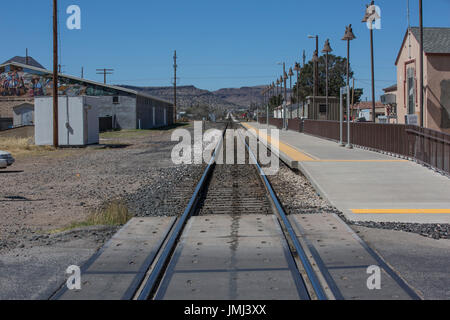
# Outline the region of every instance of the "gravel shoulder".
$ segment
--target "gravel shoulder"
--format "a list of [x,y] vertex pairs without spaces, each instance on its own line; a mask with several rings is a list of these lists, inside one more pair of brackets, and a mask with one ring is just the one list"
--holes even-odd
[[[115,199],[122,199],[127,203],[131,213],[136,216],[153,216],[176,215],[184,208],[202,173],[202,165],[181,166],[173,164],[171,160],[172,147],[179,143],[170,141],[173,129],[132,132],[110,133],[104,135],[100,145],[81,149],[63,149],[46,154],[21,158],[8,170],[0,172],[0,183],[5,186],[0,193],[0,299],[46,299],[64,282],[66,269],[70,264],[81,265],[109,239],[117,231],[118,227],[90,227],[60,232],[75,222],[83,222],[92,211]],[[193,132],[193,124],[181,128]],[[222,128],[222,124],[217,124],[213,127]]]

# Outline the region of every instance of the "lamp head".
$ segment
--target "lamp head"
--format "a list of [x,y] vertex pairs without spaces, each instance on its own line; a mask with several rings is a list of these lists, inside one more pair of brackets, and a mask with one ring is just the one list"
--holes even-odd
[[353,32],[351,23],[349,26],[346,26],[346,29],[344,37],[343,36],[342,40],[348,40],[350,41],[355,39],[356,37]]
[[324,53],[329,53],[333,51],[330,45],[329,40],[328,38],[325,43],[324,47],[322,51]]
[[365,14],[362,20],[363,24],[364,23],[368,22],[371,16],[375,13],[374,10],[374,1],[370,1],[372,2],[368,5],[366,5],[366,9]]

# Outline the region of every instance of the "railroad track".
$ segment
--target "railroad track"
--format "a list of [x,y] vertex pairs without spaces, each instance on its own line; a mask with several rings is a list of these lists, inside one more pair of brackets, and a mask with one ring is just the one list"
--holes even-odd
[[[223,215],[232,217],[230,240],[230,248],[234,252],[229,262],[231,264],[226,271],[233,275],[233,280],[237,279],[234,269],[238,263],[235,251],[239,243],[241,237],[246,237],[233,228],[239,225],[241,216],[258,215],[254,225],[262,232],[261,214],[273,218],[274,224],[279,232],[277,241],[281,243],[280,248],[284,248],[284,257],[296,289],[299,299],[325,300],[334,298],[323,277],[314,267],[296,234],[263,170],[256,161],[256,157],[243,136],[239,135],[233,138],[235,148],[234,157],[235,164],[237,159],[236,146],[240,143],[245,145],[247,164],[251,158],[256,164],[237,165],[227,164],[216,164],[215,160],[222,148],[226,148],[230,138],[226,138],[226,129],[235,129],[239,124],[230,121],[224,131],[221,139],[214,152],[210,162],[206,168],[184,212],[173,224],[145,278],[137,289],[133,299],[139,300],[162,299],[168,289],[173,270],[181,250],[183,243],[180,239],[193,217],[203,217]],[[276,289],[276,283],[269,289]],[[230,287],[235,287],[240,284],[235,284]]]
[[[79,290],[68,290],[64,284],[50,299],[75,300],[79,299],[142,300],[312,300],[375,299],[419,299],[418,294],[373,250],[361,239],[335,213],[317,212],[313,214],[287,216],[285,211],[262,168],[258,163],[253,144],[249,147],[246,136],[239,123],[228,122],[206,168],[196,186],[195,190],[182,214],[176,217],[153,217],[133,219],[80,268],[84,286]],[[383,290],[372,290],[368,287],[367,268],[379,267],[383,281]],[[234,145],[233,158],[221,158],[222,150],[231,150],[230,145]],[[235,164],[239,150],[239,155],[245,154],[244,164]],[[227,129],[240,128],[237,135],[226,135]]]

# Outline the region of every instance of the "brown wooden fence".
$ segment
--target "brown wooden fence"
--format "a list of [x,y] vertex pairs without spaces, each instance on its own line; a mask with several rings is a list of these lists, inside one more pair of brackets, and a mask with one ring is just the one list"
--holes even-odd
[[[351,140],[352,144],[365,147],[376,150],[388,152],[415,159],[422,163],[426,164],[446,173],[450,175],[450,135],[436,131],[415,126],[405,125],[382,124],[366,123],[351,123]],[[303,125],[300,129],[305,133],[337,141],[340,139],[340,127],[338,121],[304,120]],[[347,123],[343,124],[343,141],[347,144]]]
[[298,132],[302,132],[303,130],[303,121],[300,119],[288,119],[288,130],[296,131]]
[[[278,128],[278,129],[282,129],[283,125],[283,119],[273,118],[269,118],[269,124],[274,126]],[[268,123],[266,117],[260,117],[259,119],[259,123],[264,124]]]

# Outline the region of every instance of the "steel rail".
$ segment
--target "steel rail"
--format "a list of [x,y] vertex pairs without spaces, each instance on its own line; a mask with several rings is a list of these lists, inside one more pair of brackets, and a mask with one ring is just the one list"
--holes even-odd
[[224,136],[228,127],[228,122],[223,133],[220,141],[216,147],[207,167],[204,172],[185,210],[179,219],[175,228],[166,244],[162,253],[138,297],[137,300],[148,300],[152,298],[157,289],[164,272],[165,268],[169,262],[175,249],[177,243],[184,229],[186,223],[194,211],[200,194],[215,163],[217,153],[223,144]]
[[276,195],[266,175],[259,164],[253,152],[245,140],[240,136],[241,139],[246,146],[248,150],[249,154],[252,158],[256,167],[261,176],[273,202],[277,210],[277,212],[283,223],[291,239],[296,251],[299,256],[311,284],[319,300],[328,300],[326,295],[304,251],[290,222],[285,213],[283,208]]

